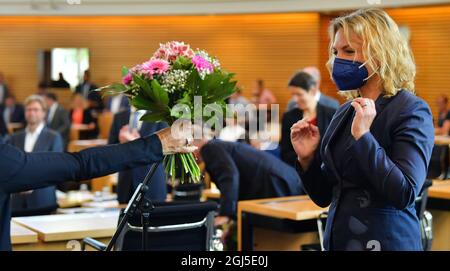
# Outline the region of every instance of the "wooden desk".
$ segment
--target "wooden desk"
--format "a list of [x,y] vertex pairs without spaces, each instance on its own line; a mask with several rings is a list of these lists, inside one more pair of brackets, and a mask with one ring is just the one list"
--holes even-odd
[[215,200],[219,199],[221,195],[219,190],[217,189],[205,189],[202,191],[202,195],[203,199],[207,200],[210,199],[215,199]]
[[88,124],[72,124],[70,130],[70,141],[77,140],[81,137],[79,135],[80,131],[87,131],[92,130],[94,129],[90,128]]
[[107,145],[107,140],[105,139],[95,139],[91,140],[73,140],[69,142],[68,149],[69,152],[78,152],[85,149],[92,147],[102,146]]
[[289,197],[263,199],[259,200],[241,201],[238,204],[238,250],[253,250],[253,239],[252,237],[253,233],[252,224],[249,220],[249,215],[258,215],[271,218],[281,219],[285,219],[293,221],[299,221],[314,220],[323,212],[327,210],[327,208],[322,208],[313,203],[308,196],[295,196]]
[[450,181],[448,180],[444,181],[436,180],[438,181],[433,181],[433,185],[429,188],[428,192],[428,196],[431,198],[435,198],[440,199],[450,200]]
[[36,232],[29,230],[29,229],[14,222],[11,222],[11,241],[12,245],[26,244],[37,243],[38,241],[38,235]]
[[37,233],[40,242],[35,245],[32,250],[68,250],[77,249],[77,245],[81,244],[81,240],[86,237],[103,238],[98,240],[106,242],[111,238],[115,231],[118,223],[119,211],[108,211],[108,212],[85,214],[73,214],[53,215],[13,218],[13,222],[25,227]]
[[450,145],[450,136],[436,135],[435,136],[435,145]]
[[433,180],[433,184],[428,190],[428,195],[427,210],[430,211],[433,217],[433,237],[432,251],[446,251],[450,250],[450,182],[449,180],[444,181],[440,180]]

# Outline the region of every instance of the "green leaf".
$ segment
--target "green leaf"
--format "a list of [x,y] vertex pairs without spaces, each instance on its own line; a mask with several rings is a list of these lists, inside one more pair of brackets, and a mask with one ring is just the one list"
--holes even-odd
[[121,74],[122,78],[123,77],[127,75],[129,73],[129,69],[127,67],[123,66],[122,65]]
[[159,83],[158,81],[154,79],[154,80],[151,81],[151,86],[153,94],[154,98],[155,96],[155,101],[162,104],[167,106],[169,102],[169,99],[167,91],[163,89],[163,88]]
[[140,93],[134,97],[131,101],[131,104],[135,107],[140,110],[151,110],[155,109],[151,106],[151,103],[146,97],[141,94],[143,93]]
[[154,101],[156,100],[154,96],[150,86],[148,82],[140,76],[135,74],[133,74],[132,77],[133,77],[133,81],[141,88],[148,97]]
[[167,121],[167,114],[164,112],[150,112],[148,113],[147,113],[140,118],[141,121],[148,122],[158,122]]

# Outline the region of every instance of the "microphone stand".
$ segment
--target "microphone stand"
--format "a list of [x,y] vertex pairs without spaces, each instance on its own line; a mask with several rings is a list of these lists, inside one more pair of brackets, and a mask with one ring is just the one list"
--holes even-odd
[[105,251],[111,251],[115,244],[124,227],[128,223],[129,219],[133,217],[137,210],[139,210],[141,215],[142,231],[142,250],[147,250],[148,246],[147,242],[148,238],[148,229],[150,222],[150,215],[151,211],[155,208],[151,200],[145,197],[145,195],[149,188],[148,186],[151,178],[162,161],[160,161],[153,164],[147,174],[142,183],[139,184],[135,191],[126,208],[115,232]]

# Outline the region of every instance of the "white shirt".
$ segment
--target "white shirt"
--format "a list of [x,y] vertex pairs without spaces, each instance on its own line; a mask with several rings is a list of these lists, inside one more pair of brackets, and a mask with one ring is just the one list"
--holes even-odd
[[123,94],[119,94],[121,95],[118,95],[111,97],[111,104],[110,111],[114,114],[118,113],[119,112],[121,108],[121,104],[123,96]]
[[[130,111],[130,118],[129,123],[130,129],[136,128],[139,132],[142,126],[142,121],[138,120],[147,112],[144,110],[136,110],[136,109],[132,107]],[[138,118],[137,119],[136,127],[133,127],[134,118]]]
[[318,90],[315,96],[316,101],[319,101],[321,96],[321,94],[320,90]]
[[58,106],[59,105],[55,102],[50,108],[48,114],[47,123],[51,123],[53,119],[55,112]]
[[34,132],[31,132],[27,126],[26,131],[26,132],[24,148],[25,152],[32,152],[36,143],[38,138],[42,131],[45,126],[44,121],[37,126],[37,127]]

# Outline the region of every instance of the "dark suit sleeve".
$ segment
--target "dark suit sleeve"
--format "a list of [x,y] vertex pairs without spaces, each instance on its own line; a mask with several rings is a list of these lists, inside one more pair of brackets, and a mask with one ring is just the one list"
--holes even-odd
[[419,100],[412,105],[401,112],[399,117],[399,121],[392,133],[392,140],[390,149],[385,150],[379,144],[372,134],[369,132],[364,135],[352,145],[351,150],[359,163],[361,168],[372,185],[380,195],[384,196],[389,203],[399,209],[403,209],[411,205],[421,190],[427,174],[427,169],[434,141],[434,132],[431,111],[424,101]]
[[[205,163],[206,170],[210,174],[213,181],[217,186],[221,193],[219,214],[226,216],[236,216],[237,205],[239,194],[239,171],[229,153],[222,147],[218,141],[212,141],[202,147],[201,154]],[[216,154],[220,153],[220,155]]]
[[144,166],[162,159],[162,146],[156,134],[148,137],[143,138],[124,144],[103,146],[87,149],[77,153],[54,153],[50,152],[32,153],[26,153],[14,147],[7,145],[0,146],[0,189],[8,193],[12,193],[27,190],[58,184],[64,181],[84,180],[106,175],[140,166]]
[[294,167],[295,163],[297,159],[297,155],[294,150],[291,142],[290,135],[290,129],[294,123],[292,119],[287,112],[283,115],[282,122],[281,133],[280,148],[281,159],[286,163]]

